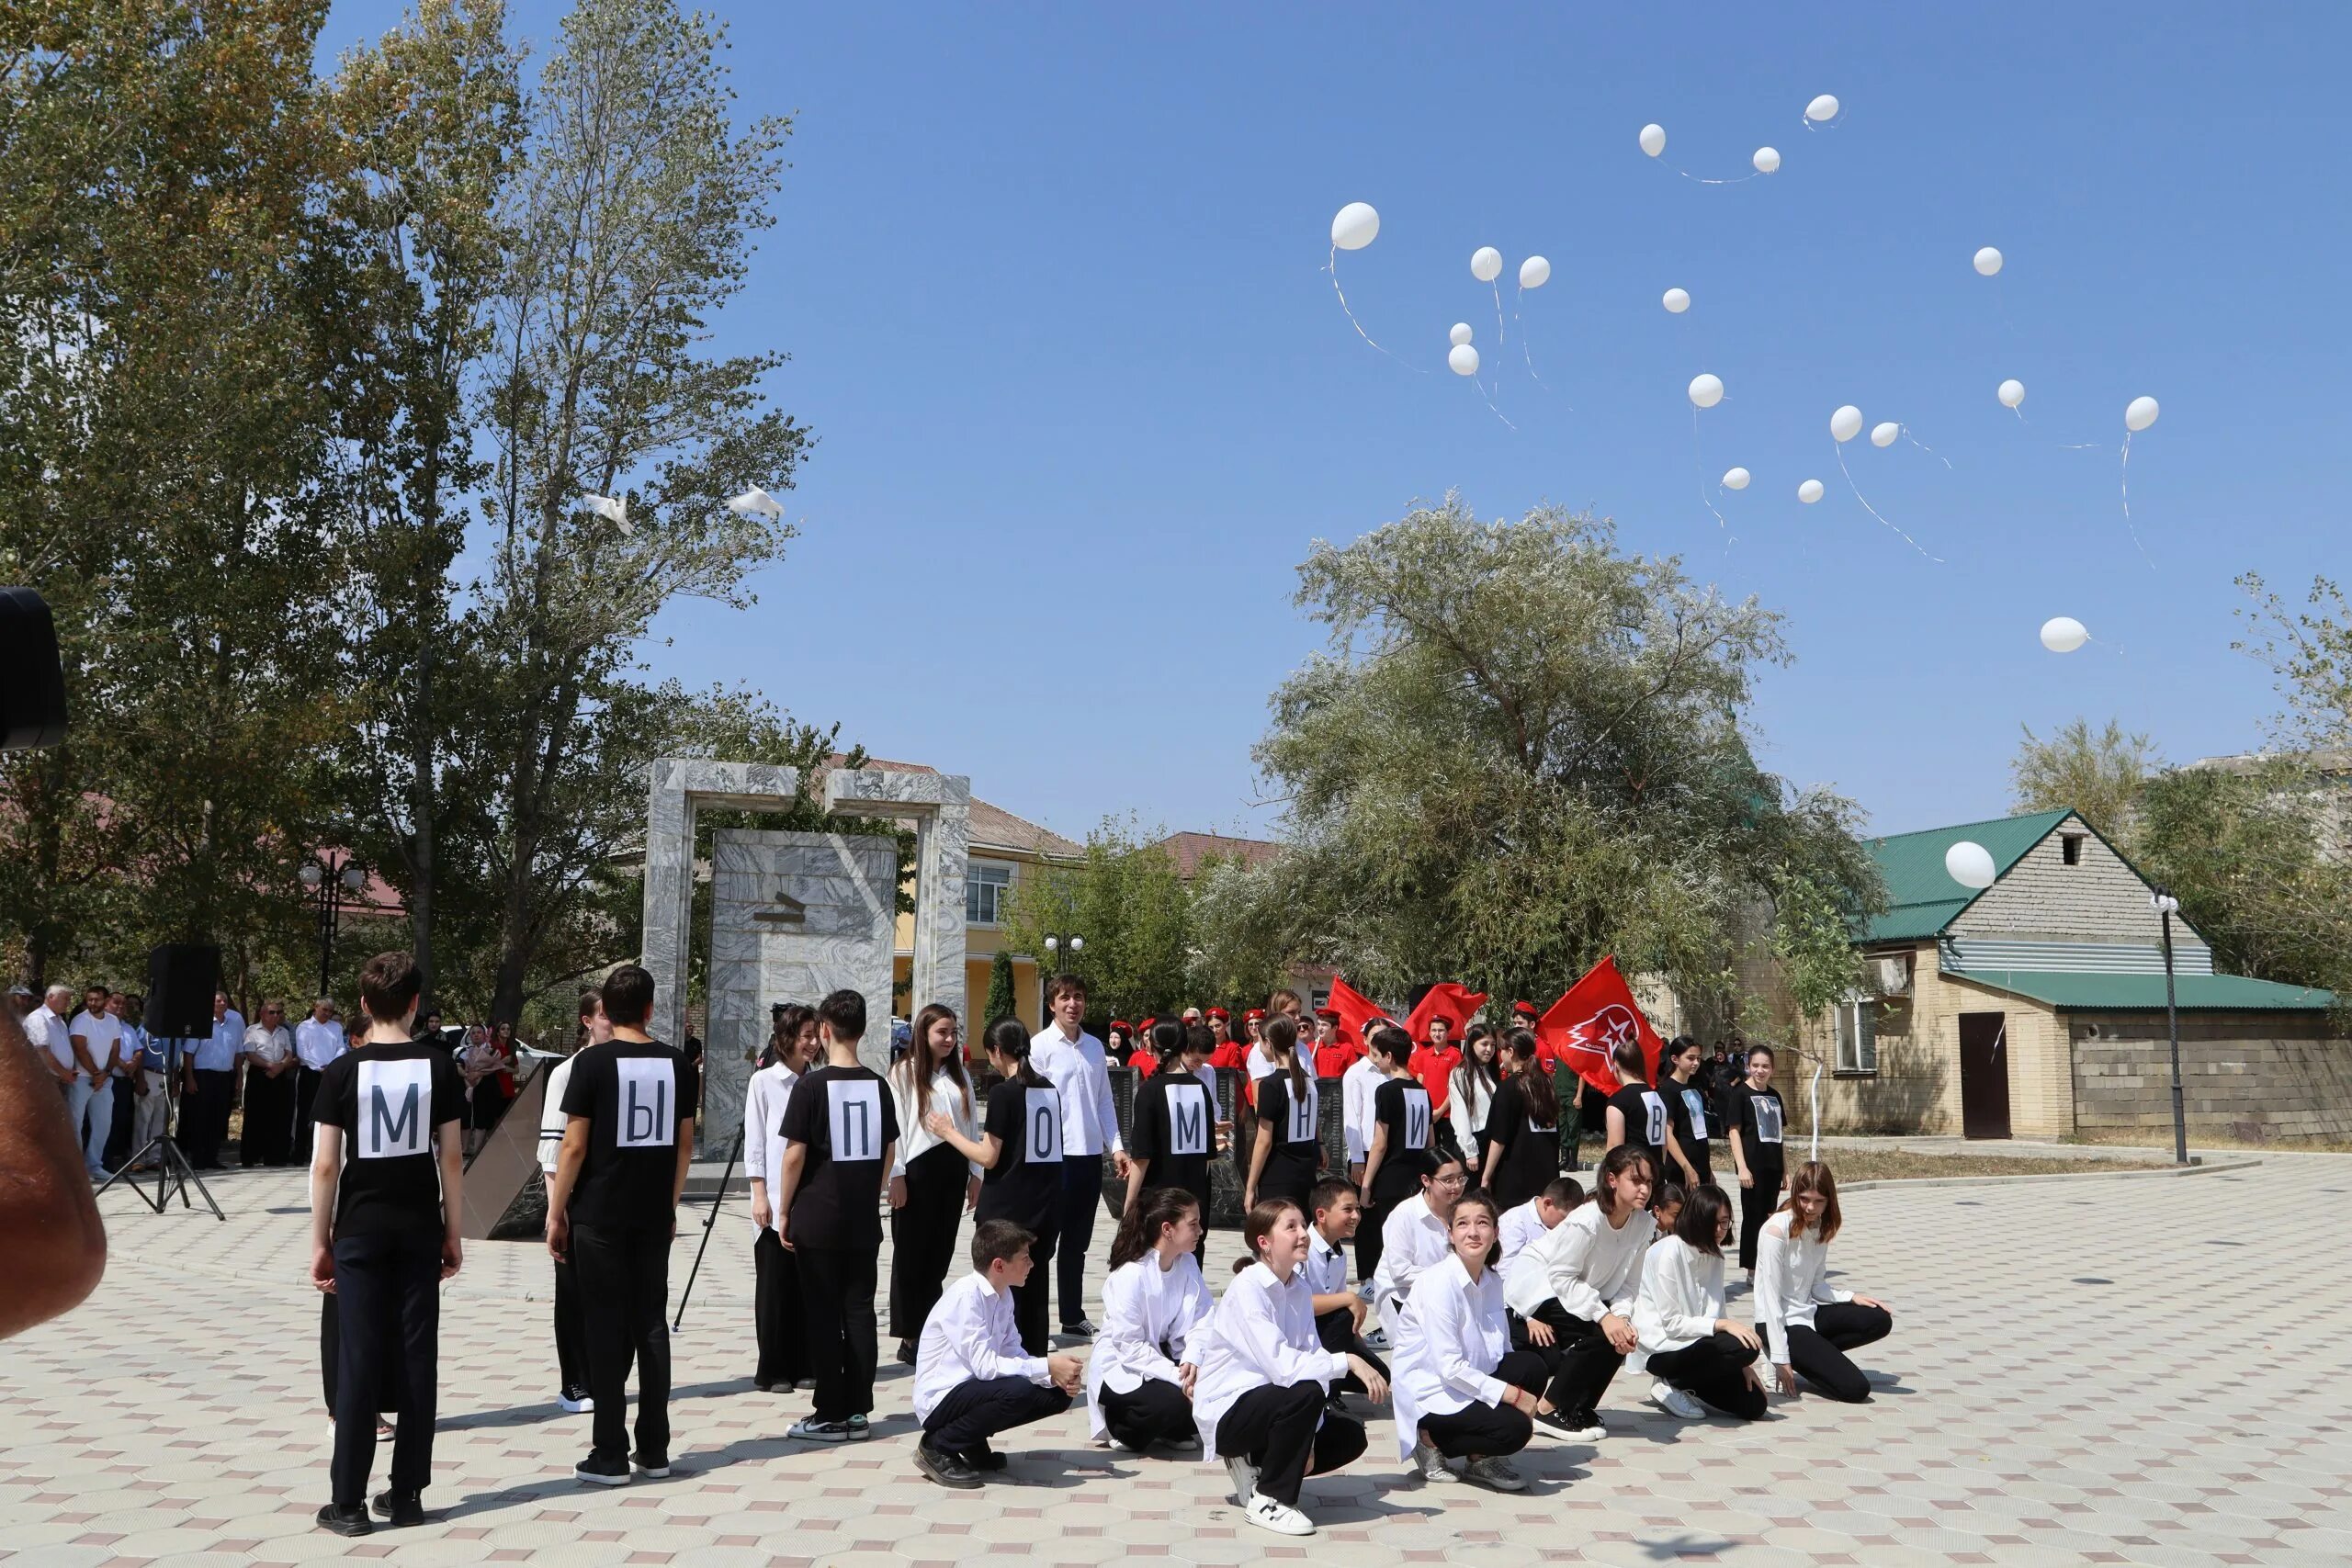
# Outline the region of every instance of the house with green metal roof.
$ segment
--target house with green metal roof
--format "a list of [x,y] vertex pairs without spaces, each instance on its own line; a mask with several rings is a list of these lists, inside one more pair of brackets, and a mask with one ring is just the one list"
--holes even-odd
[[[2075,812],[2053,810],[1870,840],[1886,891],[1886,906],[1857,931],[1869,982],[1864,991],[1802,1030],[1802,1053],[1819,1058],[1825,1129],[2052,1137],[2092,1131],[2169,1130],[2171,1115],[2164,942],[2149,882],[2109,843]],[[2352,1135],[2352,1046],[2336,1034],[2330,992],[2215,973],[2211,948],[2177,915],[2169,932],[2191,1134],[2337,1138]],[[1994,883],[1980,890],[1962,886],[1947,871],[1946,853],[1963,841],[1981,846],[1996,868]]]

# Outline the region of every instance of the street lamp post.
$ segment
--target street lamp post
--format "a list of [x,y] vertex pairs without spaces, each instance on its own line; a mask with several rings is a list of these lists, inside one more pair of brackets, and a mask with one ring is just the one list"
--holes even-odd
[[2182,1081],[2176,992],[2174,955],[2170,933],[2170,920],[2179,908],[2178,900],[2161,886],[2151,895],[2151,907],[2159,914],[2162,952],[2165,977],[2167,1029],[2170,1051],[2172,1107],[2176,1135],[2176,1163],[2185,1167],[2188,1162],[2186,1135],[2184,1090]]
[[345,853],[338,857],[330,850],[300,866],[298,877],[316,902],[322,946],[320,996],[331,995],[333,964],[341,908],[346,894],[356,897],[365,885],[365,871]]

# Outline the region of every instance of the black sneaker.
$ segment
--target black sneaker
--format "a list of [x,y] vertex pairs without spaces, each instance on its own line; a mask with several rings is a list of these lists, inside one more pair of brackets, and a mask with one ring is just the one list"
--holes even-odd
[[558,1403],[560,1409],[567,1414],[576,1414],[593,1412],[594,1401],[585,1389],[575,1385],[566,1385],[560,1390]]
[[389,1489],[376,1495],[372,1502],[374,1513],[387,1520],[390,1528],[405,1528],[423,1524],[426,1519],[418,1496],[397,1497]]
[[901,1338],[899,1342],[896,1352],[896,1359],[899,1364],[912,1366],[917,1362],[917,1348],[914,1341]]
[[1098,1331],[1090,1320],[1081,1319],[1072,1323],[1063,1323],[1059,1331],[1062,1336],[1084,1341],[1091,1341]]
[[959,1457],[974,1471],[984,1473],[1001,1472],[1007,1468],[1009,1461],[1006,1456],[985,1442],[977,1450],[967,1451]]
[[632,1456],[632,1465],[636,1473],[652,1479],[666,1479],[673,1473],[667,1458],[650,1456],[640,1453]]
[[630,1466],[627,1460],[592,1452],[587,1458],[575,1466],[575,1478],[585,1483],[605,1486],[616,1486],[628,1483],[631,1474]]
[[960,1455],[931,1448],[928,1444],[918,1443],[915,1452],[915,1461],[918,1468],[926,1478],[945,1487],[962,1490],[978,1489],[984,1484],[980,1474]]
[[340,1506],[330,1503],[317,1511],[316,1522],[322,1529],[344,1537],[356,1537],[370,1534],[374,1528],[365,1505]]

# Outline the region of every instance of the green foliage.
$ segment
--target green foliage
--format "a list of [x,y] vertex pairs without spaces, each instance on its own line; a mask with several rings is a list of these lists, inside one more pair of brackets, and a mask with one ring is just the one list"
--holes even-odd
[[2021,812],[2065,808],[2074,810],[2109,839],[2126,838],[2140,793],[2161,762],[2147,734],[2128,733],[2112,718],[2100,732],[2093,733],[2085,718],[2076,717],[2045,739],[2023,726],[2023,739],[2012,761],[2013,806]]
[[1784,874],[1776,889],[1773,924],[1769,940],[1770,950],[1779,964],[1781,978],[1802,1018],[1814,1019],[1861,987],[1864,976],[1861,954],[1854,941],[1851,910],[1836,890],[1803,874]]
[[1043,955],[1046,936],[1077,935],[1084,942],[1081,951],[1057,962],[1088,981],[1091,1013],[1131,1018],[1181,1008],[1188,986],[1189,896],[1167,851],[1141,838],[1133,819],[1107,818],[1091,834],[1080,864],[1041,867],[1014,885],[1006,911],[1004,939],[1009,950]]
[[[1000,949],[991,960],[985,1008],[978,1022],[982,1027],[1000,1019],[1018,1016],[1018,1004],[1014,990],[1014,968],[1010,950]],[[978,1036],[978,1028],[967,1030],[967,1033]]]
[[1285,956],[1337,960],[1356,983],[1393,994],[1441,976],[1508,996],[1560,987],[1602,954],[1671,982],[1686,999],[1729,999],[1732,958],[1753,910],[1791,889],[1810,889],[1839,908],[1863,910],[1881,896],[1849,803],[1826,792],[1794,790],[1754,763],[1744,726],[1756,668],[1787,661],[1777,615],[1692,583],[1675,558],[1622,554],[1608,522],[1544,507],[1514,523],[1481,523],[1452,496],[1340,547],[1318,542],[1300,571],[1299,604],[1330,630],[1330,645],[1274,694],[1274,725],[1255,753],[1288,803],[1291,853],[1256,878],[1250,920],[1283,931]]

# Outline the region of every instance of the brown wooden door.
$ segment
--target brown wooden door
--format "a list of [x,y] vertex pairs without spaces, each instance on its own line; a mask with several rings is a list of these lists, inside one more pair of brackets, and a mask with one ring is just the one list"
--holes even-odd
[[2011,1136],[2008,1061],[2005,1013],[1964,1013],[1960,1016],[1960,1056],[1963,1132],[1965,1137],[2007,1139]]

